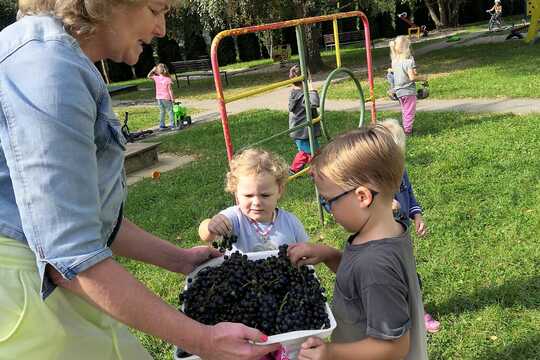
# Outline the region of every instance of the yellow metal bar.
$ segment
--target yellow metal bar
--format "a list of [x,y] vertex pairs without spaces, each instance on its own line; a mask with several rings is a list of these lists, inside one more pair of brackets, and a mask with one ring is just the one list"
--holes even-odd
[[294,180],[295,179],[309,172],[310,168],[309,166],[307,167],[306,167],[300,171],[296,173],[295,174],[288,177],[288,181]]
[[266,86],[243,92],[229,97],[225,99],[225,103],[228,103],[244,98],[254,95],[269,91],[277,88],[286,86],[295,82],[303,81],[304,77],[303,75],[287,80],[279,82],[274,83]]
[[340,45],[339,40],[339,36],[338,19],[334,17],[333,22],[334,42],[335,46],[336,60],[336,67],[339,68],[341,67]]

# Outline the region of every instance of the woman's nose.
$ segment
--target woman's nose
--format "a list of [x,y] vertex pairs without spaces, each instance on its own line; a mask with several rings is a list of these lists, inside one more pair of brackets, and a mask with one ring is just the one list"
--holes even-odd
[[165,15],[161,15],[157,21],[157,22],[154,29],[154,36],[158,37],[162,37],[166,35],[166,24]]

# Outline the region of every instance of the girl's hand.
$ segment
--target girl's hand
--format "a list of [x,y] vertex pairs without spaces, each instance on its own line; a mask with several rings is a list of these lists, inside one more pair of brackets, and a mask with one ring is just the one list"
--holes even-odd
[[324,360],[329,359],[328,348],[326,343],[321,339],[317,337],[311,337],[302,344],[298,357],[298,360]]
[[324,247],[320,245],[304,243],[300,243],[296,244],[292,244],[288,246],[288,255],[292,264],[295,266],[310,265],[314,265],[322,262],[325,260],[324,255]]
[[179,265],[175,271],[186,275],[192,272],[196,267],[205,262],[213,258],[218,257],[223,255],[216,249],[206,246],[198,246],[187,249],[180,249],[182,252],[180,256],[177,261]]
[[208,231],[213,234],[221,236],[229,236],[232,232],[232,225],[229,220],[225,215],[221,214],[217,214],[211,219],[208,225]]
[[414,219],[416,234],[421,237],[425,236],[427,233],[427,227],[421,214],[419,213],[418,213],[414,215]]

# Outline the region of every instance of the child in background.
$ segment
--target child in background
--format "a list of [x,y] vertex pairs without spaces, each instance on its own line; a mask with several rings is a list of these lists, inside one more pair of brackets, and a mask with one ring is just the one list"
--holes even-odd
[[227,208],[211,218],[203,221],[199,227],[199,235],[203,242],[210,243],[220,236],[229,236],[233,234],[237,236],[237,242],[233,245],[234,249],[243,252],[250,252],[270,250],[277,250],[281,244],[293,244],[307,241],[308,237],[302,224],[295,215],[277,207],[277,203],[283,194],[288,176],[286,163],[275,155],[267,151],[259,149],[247,149],[234,157],[230,164],[230,170],[227,174],[226,191],[234,194],[238,205]]
[[[291,175],[296,173],[303,169],[306,164],[310,162],[312,157],[308,133],[308,127],[304,127],[290,133],[290,137],[294,139],[298,151],[289,169]],[[303,85],[302,81],[293,82],[293,87],[289,95],[288,105],[289,115],[289,129],[306,122],[306,116]],[[317,107],[319,107],[319,96],[316,90],[309,90],[310,102],[312,109],[312,119],[318,117]],[[321,133],[320,123],[313,125],[314,147],[315,152],[320,147],[317,138]],[[301,71],[300,66],[296,65],[290,68],[289,75],[290,80],[301,75]]]
[[411,53],[409,37],[403,36],[399,36],[389,44],[392,63],[393,83],[393,90],[400,102],[402,113],[402,117],[403,127],[406,135],[411,135],[413,130],[413,124],[415,119],[417,94],[415,81],[427,81],[427,77],[418,75],[416,69],[415,61]]
[[325,263],[336,275],[332,307],[337,323],[330,344],[313,336],[302,344],[298,359],[326,359],[330,360],[349,359],[386,359],[427,360],[427,354],[421,295],[417,278],[412,242],[405,225],[395,220],[392,211],[392,200],[399,187],[404,169],[404,154],[395,142],[390,132],[382,125],[376,124],[360,128],[338,136],[315,156],[311,164],[314,180],[321,197],[321,204],[345,230],[353,234],[347,240],[343,252],[323,244],[295,244],[289,246],[289,255],[292,262],[297,265]]
[[160,124],[159,126],[160,130],[167,130],[169,129],[165,124],[165,113],[168,114],[170,122],[170,130],[175,128],[175,122],[173,110],[174,95],[172,89],[172,80],[166,65],[162,63],[159,63],[148,73],[147,78],[152,79],[155,83],[156,97],[160,111]]
[[[407,170],[405,168],[401,181],[399,190],[395,195],[392,208],[393,208],[395,218],[409,226],[411,220],[413,220],[416,233],[420,238],[427,234],[427,227],[422,215],[422,209],[415,197],[413,188],[408,176]],[[397,144],[405,154],[406,146],[406,138],[403,131],[396,119],[388,119],[380,123],[391,132]],[[426,330],[431,333],[439,332],[440,327],[440,323],[434,319],[431,315],[424,310],[424,319]],[[422,286],[420,275],[417,273],[420,286]]]

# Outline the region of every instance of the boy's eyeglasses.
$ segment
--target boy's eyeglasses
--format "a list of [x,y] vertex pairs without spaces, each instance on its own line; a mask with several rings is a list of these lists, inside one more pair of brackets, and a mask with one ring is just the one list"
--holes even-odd
[[[319,202],[324,209],[326,211],[331,214],[332,212],[332,204],[334,203],[341,198],[347,195],[351,192],[355,190],[355,188],[348,190],[332,198],[327,200],[319,194]],[[372,197],[375,197],[378,193],[379,192],[369,189],[368,189],[372,195]]]

